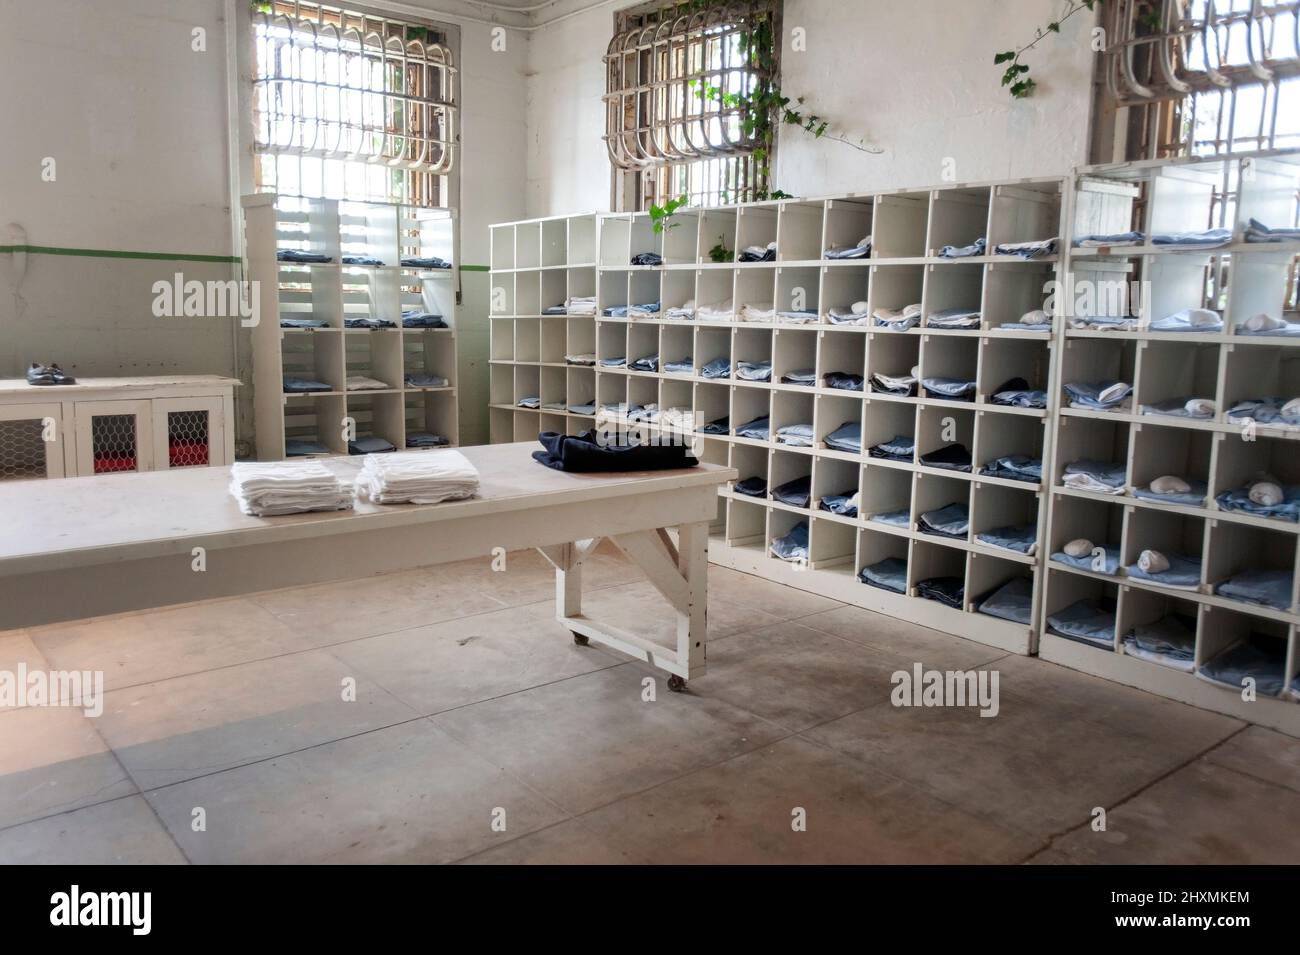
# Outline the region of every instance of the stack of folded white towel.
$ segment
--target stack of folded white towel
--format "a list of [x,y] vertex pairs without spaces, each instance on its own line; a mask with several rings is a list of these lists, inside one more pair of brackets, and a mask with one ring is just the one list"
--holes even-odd
[[594,316],[596,312],[596,301],[595,296],[574,296],[567,299],[565,303],[565,307],[567,315],[590,315]]
[[477,493],[480,481],[478,471],[459,451],[449,449],[436,451],[418,451],[366,455],[356,486],[359,495],[379,504],[393,504],[404,503],[429,504],[472,497]]
[[244,462],[232,465],[230,490],[244,513],[258,517],[321,511],[347,510],[352,507],[352,490],[319,460],[305,460],[264,463]]

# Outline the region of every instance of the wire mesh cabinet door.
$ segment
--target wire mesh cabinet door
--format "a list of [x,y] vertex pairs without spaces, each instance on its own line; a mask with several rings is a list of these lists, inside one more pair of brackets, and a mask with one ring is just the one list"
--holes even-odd
[[9,406],[0,405],[0,481],[45,478],[57,478],[65,476],[65,440],[61,406],[57,403],[44,404],[21,404]]
[[151,402],[147,400],[78,401],[75,406],[75,429],[77,476],[111,473],[150,471],[154,466],[154,446],[151,418]]
[[217,466],[231,463],[226,457],[224,401],[220,396],[194,397],[151,400],[154,469],[160,469]]

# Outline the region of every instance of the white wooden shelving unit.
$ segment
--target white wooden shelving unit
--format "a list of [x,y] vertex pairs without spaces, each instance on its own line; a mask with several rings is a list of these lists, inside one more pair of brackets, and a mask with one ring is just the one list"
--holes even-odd
[[[1017,576],[1036,581],[1036,558],[978,543],[975,534],[1008,524],[1043,523],[1044,499],[1038,484],[869,457],[866,449],[899,434],[913,437],[922,456],[954,441],[970,450],[975,468],[1006,454],[1046,458],[1048,411],[992,404],[993,390],[1015,375],[1052,395],[1052,333],[998,330],[1044,302],[1044,284],[1057,275],[1057,256],[1029,260],[991,255],[950,260],[937,256],[942,246],[1039,240],[1059,235],[1066,179],[1056,178],[813,200],[796,200],[680,211],[664,234],[657,236],[647,215],[601,215],[596,230],[594,348],[584,327],[581,348],[603,359],[660,356],[659,370],[648,373],[598,364],[585,380],[594,382],[599,425],[611,426],[628,404],[677,410],[686,415],[703,461],[736,467],[743,478],[763,477],[770,489],[802,476],[812,481],[809,508],[723,490],[712,532],[710,560],[1021,653],[1033,648],[1033,627],[978,613],[976,601]],[[532,440],[540,428],[503,399],[522,397],[540,381],[541,401],[550,401],[544,360],[535,371],[517,358],[559,354],[514,318],[514,364],[494,379],[494,440]],[[905,332],[828,322],[827,309],[862,301],[872,310],[920,303],[924,314],[950,307],[980,308],[983,324],[972,330],[914,328]],[[923,377],[960,375],[978,383],[974,401],[947,400],[920,391],[915,398],[824,387],[829,372],[904,374],[915,365]],[[560,301],[560,286],[536,299],[534,272],[546,277],[546,263],[507,258],[507,249],[536,248],[546,221],[493,228],[493,268],[527,279],[526,293],[516,283],[510,315],[532,315],[532,302]],[[812,323],[679,320],[664,318],[668,308],[696,303],[773,304],[777,310],[814,310]],[[919,514],[954,502],[968,505],[971,531],[963,540],[936,536],[919,530]],[[907,592],[901,595],[858,582],[859,569],[890,556],[907,561]],[[770,543],[802,520],[809,523],[809,560],[793,566],[770,555]],[[961,610],[915,596],[918,582],[940,576],[959,577],[967,594]],[[861,424],[863,451],[855,454],[826,447],[825,436],[850,420]],[[860,491],[859,518],[842,517],[818,508],[822,496]],[[776,442],[777,429],[797,422],[814,426],[814,447],[794,447]],[[824,259],[825,248],[854,244],[869,233],[875,240],[871,259]],[[663,306],[656,317],[623,319],[604,315],[605,308],[652,302]],[[737,362],[771,360],[771,382],[737,380]],[[775,262],[741,263],[738,249],[776,242]],[[772,441],[736,436],[736,427],[766,414]],[[543,429],[576,431],[591,420],[542,416]],[[708,380],[699,371],[717,357],[729,361],[730,377]],[[814,386],[783,384],[783,375],[808,368],[818,375]],[[869,517],[901,509],[909,511],[906,527],[882,524]],[[664,373],[662,364],[690,356],[695,364],[691,374]],[[662,266],[632,266],[634,254],[661,253]],[[703,436],[700,426],[728,417],[728,433]],[[727,261],[714,263],[709,252],[718,243],[731,251]],[[590,269],[583,269],[576,294],[590,294]],[[573,391],[574,369],[569,369],[567,400],[591,398]]]
[[[596,295],[597,216],[591,213],[498,224],[490,227],[490,439],[493,443],[534,440],[541,430],[575,434],[594,426],[594,413],[573,412],[595,399],[595,367],[567,362],[565,357],[595,354],[595,319],[593,315],[542,314],[574,297],[590,297]],[[535,408],[521,407],[519,401],[533,397],[541,403]]]
[[[244,197],[246,275],[260,284],[260,320],[253,330],[256,445],[258,460],[282,460],[287,439],[311,441],[338,455],[347,453],[348,435],[383,438],[401,450],[410,435],[420,432],[442,436],[451,447],[458,443],[457,368],[457,272],[455,266],[455,217],[452,210],[259,194]],[[446,329],[402,328],[402,312],[413,308],[442,316]],[[303,264],[277,261],[277,251],[286,248],[328,255],[329,263]],[[287,394],[282,381],[286,375],[313,379],[329,386],[325,391]],[[450,270],[402,267],[402,258],[436,256],[452,264]],[[383,390],[349,391],[344,386],[348,375],[364,375],[389,385]],[[396,328],[348,329],[344,321],[361,317],[391,321]],[[428,374],[447,379],[446,386],[420,387],[406,384],[411,374]],[[326,321],[328,327],[312,329],[281,328],[281,320],[310,318]],[[382,265],[345,265],[340,259],[354,255],[377,259]]]
[[[1239,323],[1261,312],[1295,322],[1295,265],[1300,243],[1246,243],[1242,231],[1251,216],[1273,227],[1295,225],[1300,156],[1293,153],[1228,160],[1140,163],[1082,169],[1077,174],[1075,234],[1140,231],[1147,235],[1220,226],[1235,230],[1231,244],[1211,250],[1173,251],[1153,244],[1072,251],[1067,262],[1079,296],[1106,281],[1139,281],[1135,331],[1064,328],[1056,378],[1060,384],[1113,378],[1134,385],[1133,402],[1126,410],[1098,411],[1072,408],[1064,397],[1053,423],[1049,528],[1043,549],[1045,583],[1039,652],[1045,659],[1300,735],[1296,674],[1300,671],[1295,573],[1300,552],[1300,524],[1221,508],[1216,499],[1264,471],[1288,485],[1300,484],[1300,428],[1274,423],[1248,427],[1228,421],[1228,409],[1241,400],[1277,395],[1288,401],[1300,394],[1300,338],[1237,334]],[[1205,680],[1205,664],[1247,639],[1272,658],[1285,685],[1279,697],[1244,701],[1241,689]],[[1126,653],[1125,635],[1170,615],[1181,618],[1195,635],[1194,672]],[[1216,593],[1220,582],[1252,568],[1292,573],[1290,600],[1284,609],[1232,600]],[[1114,639],[1107,645],[1073,640],[1055,633],[1047,618],[1085,598],[1115,612]],[[1200,576],[1195,586],[1179,591],[1125,573],[1147,547],[1200,559]],[[1060,484],[1065,465],[1083,458],[1123,465],[1126,492],[1113,496],[1065,488]],[[1203,504],[1173,504],[1134,497],[1133,491],[1166,474],[1206,483]],[[1148,323],[1193,306],[1219,310],[1224,320],[1223,333],[1153,331]],[[1090,539],[1118,561],[1116,573],[1099,560],[1080,570],[1049,557],[1073,539]],[[1139,413],[1143,405],[1187,396],[1212,399],[1216,413],[1206,420]]]

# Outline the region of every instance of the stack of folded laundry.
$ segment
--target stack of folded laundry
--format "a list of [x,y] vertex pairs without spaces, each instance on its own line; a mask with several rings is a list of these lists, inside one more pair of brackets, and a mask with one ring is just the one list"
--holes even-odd
[[429,504],[472,497],[478,492],[480,478],[477,470],[459,451],[449,449],[431,452],[399,452],[383,455],[367,455],[356,485],[359,494],[378,504],[393,504],[404,503]]
[[242,462],[232,465],[230,491],[237,501],[243,513],[260,517],[322,511],[346,510],[352,507],[352,492],[324,463],[314,460],[263,463]]
[[[867,325],[871,317],[867,301],[858,301],[849,306],[839,305],[831,306],[827,311],[828,320],[831,324],[842,325]],[[919,317],[920,306],[916,305],[918,317]]]
[[583,315],[594,316],[596,312],[596,299],[594,295],[592,296],[574,296],[569,298],[566,302],[567,315]]

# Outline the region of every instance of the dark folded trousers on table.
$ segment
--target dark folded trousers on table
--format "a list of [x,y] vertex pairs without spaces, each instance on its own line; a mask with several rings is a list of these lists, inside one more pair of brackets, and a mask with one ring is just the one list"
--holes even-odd
[[553,432],[541,432],[538,439],[545,450],[532,452],[534,460],[556,470],[572,472],[624,472],[687,468],[696,466],[698,462],[685,446],[677,444],[614,445],[598,443],[596,431],[587,431],[577,435],[566,435]]

